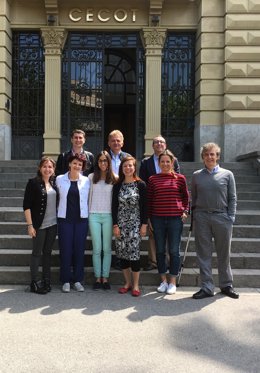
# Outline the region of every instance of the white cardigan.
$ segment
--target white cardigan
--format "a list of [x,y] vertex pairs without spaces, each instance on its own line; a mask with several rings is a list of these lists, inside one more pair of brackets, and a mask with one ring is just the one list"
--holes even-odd
[[[68,176],[68,172],[63,175],[59,175],[56,179],[56,184],[58,188],[59,192],[58,218],[66,218],[67,202],[67,196],[71,183],[71,182]],[[90,182],[88,178],[80,174],[78,179],[77,184],[79,190],[80,204],[80,218],[88,218],[88,198],[90,187]]]

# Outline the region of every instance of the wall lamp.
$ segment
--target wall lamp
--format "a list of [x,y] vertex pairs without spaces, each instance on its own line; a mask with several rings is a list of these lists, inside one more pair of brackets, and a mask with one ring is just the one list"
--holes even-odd
[[160,21],[160,16],[158,15],[152,15],[151,20],[152,27],[153,26],[158,26]]
[[5,109],[8,111],[10,111],[10,108],[11,104],[9,99],[7,99],[5,103]]
[[54,26],[54,25],[56,22],[56,16],[51,14],[47,16],[47,22],[49,26]]

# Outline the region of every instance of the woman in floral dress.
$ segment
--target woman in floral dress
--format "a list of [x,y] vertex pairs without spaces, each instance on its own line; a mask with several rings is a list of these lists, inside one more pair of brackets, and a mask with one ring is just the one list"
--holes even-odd
[[146,236],[147,224],[147,216],[146,185],[136,174],[136,159],[130,156],[126,156],[121,162],[119,170],[119,179],[113,188],[112,207],[113,227],[113,231],[115,238],[116,250],[116,254],[120,259],[125,281],[125,285],[119,289],[119,293],[124,294],[131,290],[133,296],[137,296],[141,295],[139,287],[140,265],[140,248],[141,236]]

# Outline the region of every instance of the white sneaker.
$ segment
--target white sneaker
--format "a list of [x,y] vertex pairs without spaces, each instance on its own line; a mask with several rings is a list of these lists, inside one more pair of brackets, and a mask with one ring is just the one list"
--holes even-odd
[[163,281],[157,289],[157,291],[161,293],[165,293],[167,291],[168,287],[168,283],[165,281]]
[[70,283],[64,283],[62,287],[62,292],[69,293],[70,291]]
[[168,288],[166,292],[167,294],[171,295],[176,293],[176,285],[170,283],[168,286]]
[[79,292],[84,292],[85,289],[84,288],[80,282],[76,282],[75,284],[74,282],[74,289]]

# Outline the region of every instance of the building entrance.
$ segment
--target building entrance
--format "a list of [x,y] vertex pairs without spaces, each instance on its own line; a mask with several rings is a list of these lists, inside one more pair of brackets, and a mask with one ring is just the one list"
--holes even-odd
[[140,158],[142,157],[144,150],[144,107],[143,67],[144,63],[143,50],[138,34],[110,34],[101,33],[85,34],[71,33],[68,37],[63,56],[62,123],[62,150],[66,149],[70,143],[70,133],[75,128],[80,128],[87,132],[87,148],[95,154],[107,147],[108,134],[115,129],[119,129],[124,134],[125,140],[124,150]]

